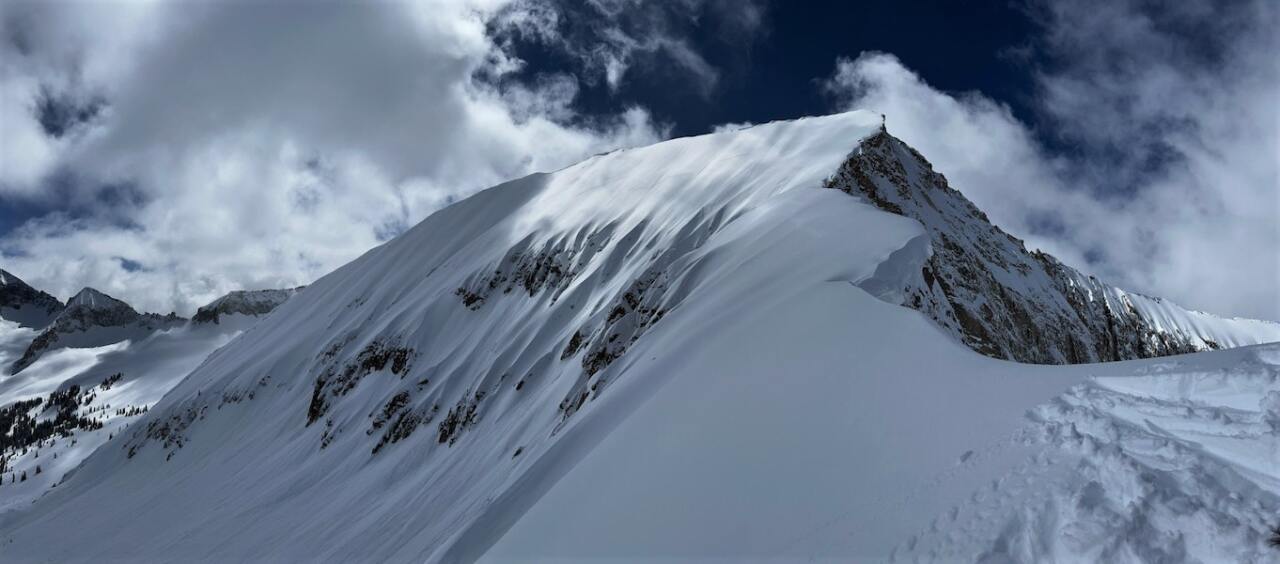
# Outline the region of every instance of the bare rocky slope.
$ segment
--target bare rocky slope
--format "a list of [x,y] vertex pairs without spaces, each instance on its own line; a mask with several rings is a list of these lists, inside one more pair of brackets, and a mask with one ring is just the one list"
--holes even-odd
[[44,328],[63,308],[63,304],[55,297],[45,292],[35,289],[16,276],[0,268],[0,318],[16,322],[25,327]]
[[883,210],[917,220],[928,230],[931,253],[918,252],[904,259],[921,263],[917,271],[900,273],[894,284],[864,285],[889,300],[921,311],[974,350],[991,357],[1041,364],[1068,364],[1136,359],[1226,348],[1280,339],[1280,323],[1223,318],[1184,309],[1165,300],[1127,292],[1083,274],[1043,252],[1027,249],[1023,242],[992,224],[984,213],[963,196],[915,150],[883,130],[864,140],[826,186],[865,198]]
[[204,306],[200,307],[192,318],[192,323],[209,323],[218,324],[222,316],[235,314],[251,316],[260,316],[268,313],[283,303],[304,287],[300,286],[295,288],[281,289],[249,290],[235,290]]

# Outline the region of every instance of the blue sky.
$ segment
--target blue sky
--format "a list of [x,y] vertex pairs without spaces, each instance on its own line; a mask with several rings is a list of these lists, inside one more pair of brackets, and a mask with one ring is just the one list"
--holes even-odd
[[1157,4],[1135,0],[1052,2],[673,0],[661,3],[632,0],[436,0],[365,3],[167,3],[17,0],[0,4],[0,245],[3,267],[64,298],[89,284],[148,310],[187,312],[231,289],[292,286],[313,280],[449,203],[502,180],[564,166],[595,152],[710,131],[725,124],[752,123],[866,107],[888,114],[890,131],[914,145],[1002,227],[1069,262],[1117,284],[1223,314],[1279,318],[1280,189],[1277,185],[1277,8],[1267,0]]
[[[672,135],[699,135],[722,123],[757,122],[829,113],[832,101],[814,82],[831,74],[833,60],[871,50],[891,53],[943,91],[976,90],[1009,104],[1022,119],[1035,118],[1028,104],[1034,96],[1033,63],[1036,25],[1027,8],[1013,3],[940,1],[902,2],[875,0],[866,2],[817,1],[761,3],[760,23],[750,31],[719,22],[731,18],[704,6],[695,19],[678,17],[683,10],[669,8],[664,25],[680,36],[716,71],[714,86],[702,88],[703,78],[660,58],[635,65],[614,89],[604,80],[582,83],[574,106],[586,114],[611,113],[628,104],[642,104],[660,121],[672,123]],[[567,36],[581,44],[601,44],[608,26],[598,21],[606,18],[588,5],[574,7],[558,29],[563,32],[550,46],[529,34],[512,33],[514,53],[530,63],[522,70],[507,79],[527,82],[547,73],[580,73],[581,60],[567,54],[558,41]],[[639,35],[644,24],[623,25]],[[734,3],[726,3],[725,11],[734,11]]]

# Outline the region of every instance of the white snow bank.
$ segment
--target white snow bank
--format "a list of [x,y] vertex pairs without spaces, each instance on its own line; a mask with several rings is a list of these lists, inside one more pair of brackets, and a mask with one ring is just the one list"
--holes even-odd
[[[721,337],[707,349],[702,369],[676,377],[561,479],[484,557],[485,561],[798,561],[951,561],[1266,562],[1278,555],[1263,540],[1280,519],[1280,435],[1270,423],[1267,400],[1280,392],[1280,345],[1104,365],[1045,367],[999,363],[953,351],[893,310],[879,312],[866,297],[832,288],[761,315],[757,322]],[[778,342],[804,355],[804,371],[778,357]],[[1023,417],[1024,410],[1072,382],[1080,383]],[[849,325],[840,312],[854,310],[877,324]]]

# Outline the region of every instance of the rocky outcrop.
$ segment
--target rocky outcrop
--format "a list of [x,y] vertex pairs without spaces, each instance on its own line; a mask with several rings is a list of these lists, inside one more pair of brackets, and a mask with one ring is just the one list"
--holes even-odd
[[55,297],[45,292],[35,289],[16,276],[0,268],[0,318],[19,323],[20,325],[39,329],[48,325],[63,308],[63,304]]
[[1181,308],[1166,301],[1120,290],[1083,274],[1042,252],[1027,249],[1024,243],[991,223],[986,215],[960,193],[915,150],[883,130],[865,139],[826,185],[863,198],[883,210],[918,220],[929,234],[931,253],[925,250],[921,266],[895,288],[879,288],[881,296],[923,312],[966,345],[986,356],[1039,364],[1081,363],[1144,358],[1236,346],[1236,334],[1280,333],[1280,325],[1264,321],[1223,319]]
[[218,324],[223,315],[233,315],[260,316],[269,313],[304,287],[300,286],[295,288],[283,289],[245,290],[233,291],[198,309],[191,321],[197,324],[209,323]]

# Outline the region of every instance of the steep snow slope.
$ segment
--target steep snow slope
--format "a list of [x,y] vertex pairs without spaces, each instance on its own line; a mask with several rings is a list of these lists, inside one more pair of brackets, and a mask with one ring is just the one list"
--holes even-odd
[[[727,503],[742,487],[764,491],[763,507],[794,518],[808,502],[825,511],[845,500],[866,500],[870,484],[890,491],[916,489],[1018,429],[1020,412],[1085,379],[1090,368],[1025,367],[975,355],[916,312],[874,299],[906,295],[929,257],[931,234],[918,223],[827,187],[860,141],[877,134],[881,116],[860,112],[767,125],[602,155],[555,173],[536,175],[498,186],[441,211],[403,235],[316,282],[206,361],[127,431],[97,451],[30,509],[0,517],[0,547],[13,559],[90,560],[110,559],[461,560],[477,557],[585,455],[584,468],[599,464],[592,448],[627,450],[615,437],[651,434],[636,453],[648,459],[695,454],[687,445],[705,445],[708,469],[736,460],[772,464],[718,489],[715,481],[735,476],[667,465],[665,472],[692,472],[687,482],[668,475],[683,491],[705,488]],[[888,550],[919,514],[939,508],[923,497],[899,510],[884,509],[883,538],[859,551]],[[1005,470],[1014,452],[989,462],[986,473],[945,489],[955,493]],[[564,486],[556,499],[613,494]],[[812,488],[835,483],[851,468],[858,470],[840,491]],[[862,523],[879,521],[856,506],[843,508]],[[770,514],[739,504],[740,512],[773,524]],[[628,474],[619,480],[653,485],[659,478]],[[670,423],[648,409],[669,405]],[[727,555],[775,554],[748,547]],[[566,524],[590,515],[565,513]],[[667,512],[650,517],[683,522]]]
[[[6,523],[15,555],[38,555],[49,547],[33,541],[62,517],[76,514],[84,532],[59,542],[58,556],[278,557],[427,556],[444,549],[557,440],[572,435],[592,397],[627,394],[624,384],[657,384],[668,372],[628,367],[644,354],[626,350],[653,341],[695,343],[746,312],[815,283],[866,278],[880,260],[922,232],[917,225],[820,186],[860,138],[874,131],[880,116],[848,114],[833,118],[769,125],[727,136],[686,139],[594,158],[551,175],[536,175],[489,190],[440,212],[402,236],[314,283],[238,339],[215,353],[126,434],[97,453],[37,505]],[[655,356],[680,358],[675,351],[653,351]],[[370,505],[370,498],[399,501]]]
[[47,325],[63,307],[62,303],[53,296],[30,286],[16,276],[0,268],[0,319],[12,321],[26,327],[40,329]]
[[[1270,562],[1280,554],[1263,543],[1270,529],[1280,523],[1280,440],[1270,422],[1280,425],[1280,397],[1280,346],[1273,345],[1152,360],[1069,367],[1009,364],[975,356],[941,340],[921,320],[834,283],[769,309],[707,343],[692,362],[564,475],[482,558],[488,562],[655,561],[803,562],[898,561],[909,562]],[[516,514],[500,500],[489,520],[477,523],[456,555],[466,561]],[[848,323],[852,313],[874,324]]]
[[91,288],[85,288],[69,300],[66,305],[40,334],[31,343],[20,358],[11,365],[10,374],[17,374],[30,365],[48,351],[60,348],[92,348],[128,340],[138,340],[156,331],[182,325],[186,320],[173,314],[165,316],[148,313],[139,313],[127,304]]

